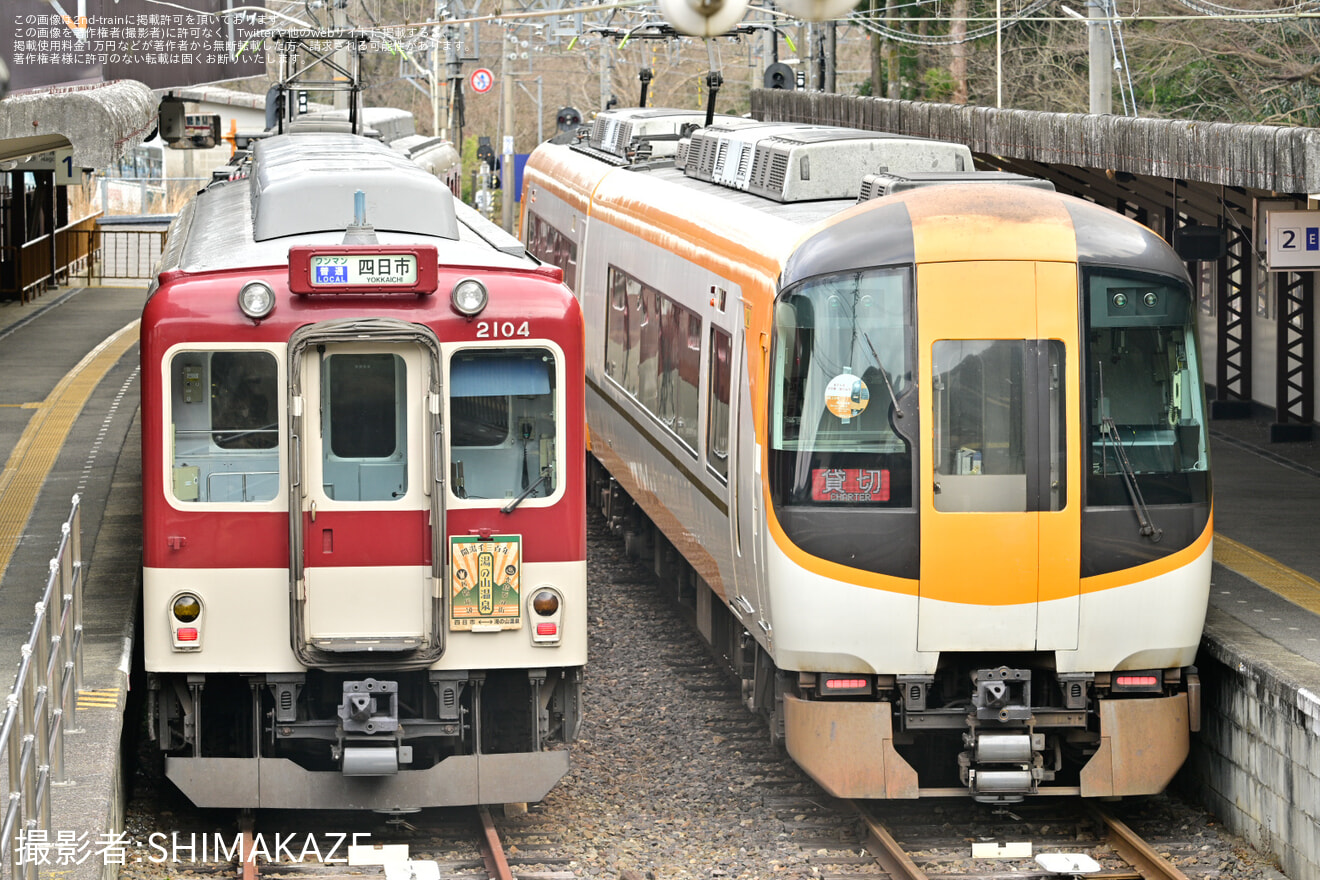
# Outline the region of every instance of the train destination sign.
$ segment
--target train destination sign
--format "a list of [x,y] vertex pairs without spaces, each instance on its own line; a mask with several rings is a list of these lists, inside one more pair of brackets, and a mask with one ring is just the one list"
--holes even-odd
[[290,249],[288,258],[290,291],[300,294],[370,293],[381,294],[430,294],[437,288],[438,258],[436,247],[428,245],[380,246],[329,245],[325,246],[298,246]]

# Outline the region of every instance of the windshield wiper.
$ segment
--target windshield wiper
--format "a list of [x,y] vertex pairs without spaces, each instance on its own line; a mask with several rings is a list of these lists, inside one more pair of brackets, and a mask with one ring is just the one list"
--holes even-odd
[[520,503],[528,497],[540,486],[552,476],[552,470],[547,469],[540,478],[525,489],[516,497],[503,507],[501,508],[501,512],[507,514],[513,512]]
[[[1136,480],[1136,474],[1127,456],[1113,418],[1107,414],[1100,417],[1100,432],[1105,441],[1114,447],[1120,469],[1129,498],[1139,521],[1139,534],[1150,539],[1154,543],[1158,543],[1162,538],[1162,530],[1154,526],[1148,509]],[[1102,413],[1109,408],[1104,405],[1105,397],[1104,390],[1103,367],[1102,363],[1097,363],[1097,381]]]
[[878,354],[867,333],[863,332],[862,337],[870,351],[875,364],[883,379],[889,394],[896,419],[903,419],[903,413],[899,406],[898,402],[887,372],[884,367]]

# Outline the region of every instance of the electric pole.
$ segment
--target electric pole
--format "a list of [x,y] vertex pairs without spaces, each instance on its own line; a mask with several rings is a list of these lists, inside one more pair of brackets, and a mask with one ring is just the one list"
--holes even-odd
[[1090,113],[1104,115],[1112,114],[1112,55],[1110,39],[1109,0],[1088,0]]
[[507,25],[501,40],[501,121],[502,136],[501,183],[502,225],[506,232],[513,232],[513,206],[516,195],[513,191],[514,185],[514,128],[513,115],[514,89],[513,74],[509,60],[512,49],[510,43]]

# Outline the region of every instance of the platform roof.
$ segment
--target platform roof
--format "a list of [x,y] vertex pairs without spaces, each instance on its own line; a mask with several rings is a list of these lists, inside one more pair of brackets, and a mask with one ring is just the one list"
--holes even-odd
[[72,146],[74,166],[84,168],[102,168],[113,163],[151,134],[157,125],[159,99],[146,85],[129,79],[100,84],[47,89],[10,95],[0,102],[0,161],[14,160]]
[[988,165],[1066,182],[1066,189],[1099,198],[1172,204],[1208,220],[1227,209],[1250,215],[1251,198],[1290,198],[1304,202],[1310,194],[1320,193],[1320,129],[1204,122],[1120,116],[1030,111],[834,95],[817,92],[755,90],[752,101],[752,116],[765,120],[824,123],[951,140],[967,144],[980,161]]

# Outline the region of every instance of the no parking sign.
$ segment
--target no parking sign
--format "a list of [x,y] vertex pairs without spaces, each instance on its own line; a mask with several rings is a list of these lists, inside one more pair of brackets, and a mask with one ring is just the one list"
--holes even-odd
[[488,69],[484,68],[480,68],[473,71],[469,78],[469,83],[472,90],[478,94],[483,94],[487,92],[492,88],[494,80],[493,73]]

